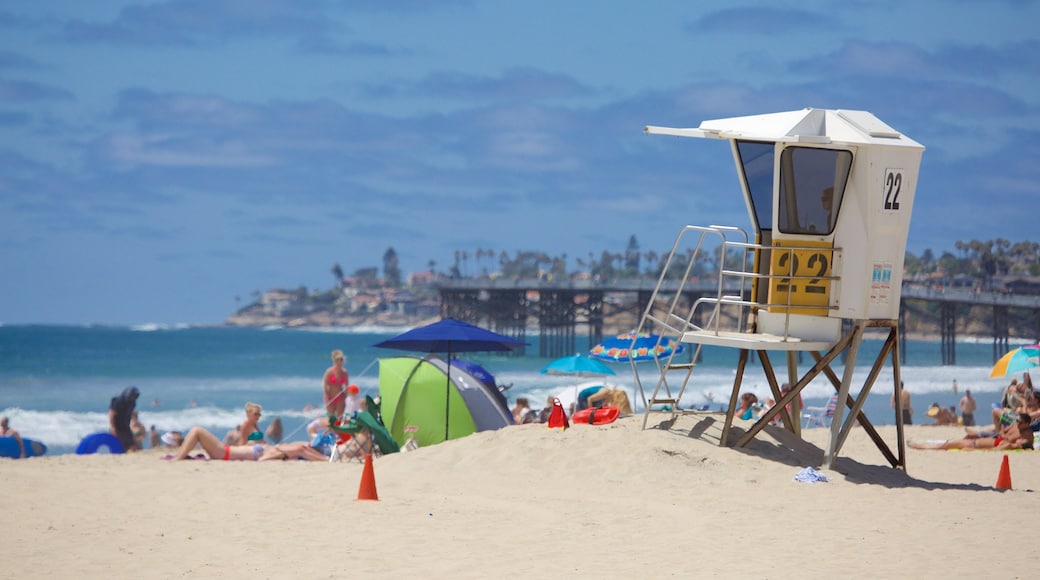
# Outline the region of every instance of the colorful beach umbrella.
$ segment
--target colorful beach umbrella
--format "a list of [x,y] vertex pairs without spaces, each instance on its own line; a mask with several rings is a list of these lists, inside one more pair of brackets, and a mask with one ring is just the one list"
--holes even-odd
[[589,358],[580,354],[556,359],[540,370],[541,374],[577,376],[592,376],[615,375],[615,372],[609,367],[600,361]]
[[1000,378],[1028,370],[1034,368],[1040,367],[1040,345],[1030,345],[1017,348],[1010,351],[999,359],[994,365],[989,376],[991,378]]
[[637,337],[636,333],[631,332],[606,339],[591,350],[589,355],[595,359],[613,362],[625,362],[632,360],[637,362],[648,361],[682,352],[684,346],[669,338],[647,333],[640,333]]

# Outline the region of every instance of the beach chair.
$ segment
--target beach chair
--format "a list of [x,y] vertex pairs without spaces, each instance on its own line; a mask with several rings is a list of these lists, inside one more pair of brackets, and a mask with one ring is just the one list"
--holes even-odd
[[376,456],[400,451],[400,447],[382,423],[379,404],[374,401],[371,396],[366,396],[366,403],[365,410],[359,411],[350,419],[330,426],[329,430],[336,436],[349,435],[341,439],[342,443],[335,446],[330,457],[330,462],[346,457],[350,459],[356,458],[361,462],[367,453]]
[[805,421],[803,428],[820,427],[829,427],[836,411],[838,394],[836,392],[831,398],[826,407],[806,407],[807,413],[802,414]]

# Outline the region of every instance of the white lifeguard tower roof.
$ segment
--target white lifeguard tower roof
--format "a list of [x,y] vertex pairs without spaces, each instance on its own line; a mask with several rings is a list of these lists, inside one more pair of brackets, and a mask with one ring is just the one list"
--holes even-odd
[[923,148],[920,144],[897,131],[867,111],[847,110],[840,109],[836,110],[807,108],[802,110],[703,121],[698,128],[675,128],[652,126],[645,127],[645,133],[687,137],[754,140],[783,143],[842,144],[857,145],[868,144],[886,146],[903,146]]

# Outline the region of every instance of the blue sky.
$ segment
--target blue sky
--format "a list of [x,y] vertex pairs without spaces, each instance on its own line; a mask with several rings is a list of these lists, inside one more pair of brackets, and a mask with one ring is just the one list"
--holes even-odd
[[221,321],[254,291],[278,287],[330,288],[334,262],[347,271],[381,265],[384,250],[393,246],[405,271],[450,267],[456,250],[537,251],[574,258],[623,249],[633,234],[643,250],[666,251],[683,224],[749,226],[728,148],[724,143],[643,135],[645,124],[691,127],[704,120],[815,107],[867,110],[926,146],[908,246],[911,252],[953,250],[957,239],[1035,240],[1040,189],[1040,46],[1038,1],[986,1],[775,2],[599,1],[308,0],[1,1],[0,13],[0,323],[208,323]]

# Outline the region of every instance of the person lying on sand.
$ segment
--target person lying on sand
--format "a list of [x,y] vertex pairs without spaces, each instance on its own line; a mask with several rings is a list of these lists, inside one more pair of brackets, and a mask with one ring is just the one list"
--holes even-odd
[[1016,423],[1001,429],[1000,433],[994,436],[987,436],[969,435],[964,438],[956,440],[916,442],[912,440],[909,444],[910,448],[939,450],[952,449],[1033,449],[1033,433],[1029,427],[1030,415],[1023,413],[1018,415]]
[[182,460],[187,459],[189,454],[199,445],[211,459],[256,461],[299,459],[305,459],[311,461],[323,461],[328,460],[325,456],[305,443],[292,443],[269,446],[259,443],[244,445],[224,445],[222,441],[204,428],[196,426],[189,431],[177,453],[169,458],[173,460]]

